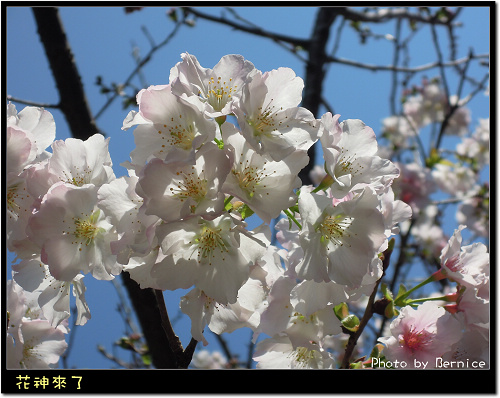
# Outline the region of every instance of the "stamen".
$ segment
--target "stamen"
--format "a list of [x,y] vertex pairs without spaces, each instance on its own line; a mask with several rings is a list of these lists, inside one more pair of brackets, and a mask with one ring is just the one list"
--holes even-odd
[[414,352],[420,351],[426,347],[432,340],[432,334],[424,330],[418,331],[413,326],[403,334],[399,339],[399,343],[404,346],[411,351]]
[[170,190],[172,194],[176,197],[182,202],[186,199],[191,198],[198,203],[202,201],[205,197],[207,193],[207,186],[208,182],[207,179],[203,178],[204,170],[201,170],[199,176],[194,166],[192,168],[193,172],[189,173],[183,172],[177,172],[177,174],[182,180],[177,181],[177,188],[171,187]]
[[[100,210],[98,210],[88,217],[74,218],[74,224],[76,227],[73,234],[78,240],[72,243],[83,243],[87,246],[93,243],[94,239],[97,235],[102,229],[96,226],[97,221],[99,217]],[[67,234],[67,231],[62,232]]]
[[317,228],[322,234],[322,241],[329,241],[337,246],[344,246],[345,243],[348,247],[352,247],[349,243],[345,241],[345,238],[349,238],[352,236],[348,230],[353,221],[353,218],[348,216],[342,215],[326,216],[321,224]]
[[198,263],[205,263],[208,261],[208,265],[212,265],[212,259],[218,254],[216,250],[219,250],[223,262],[225,259],[224,254],[229,252],[228,246],[221,235],[222,228],[213,229],[205,225],[200,235],[189,244],[195,243],[197,247],[195,250],[198,254],[197,253]]

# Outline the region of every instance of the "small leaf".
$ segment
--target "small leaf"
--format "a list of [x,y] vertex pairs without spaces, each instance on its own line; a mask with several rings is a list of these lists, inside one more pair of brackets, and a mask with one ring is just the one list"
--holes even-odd
[[349,312],[347,304],[344,302],[343,302],[334,307],[334,312],[338,319],[341,321],[350,314],[349,313]]
[[254,214],[253,210],[248,207],[249,206],[245,204],[236,209],[240,214],[242,217],[242,219],[245,219],[249,217]]
[[385,283],[384,282],[381,286],[381,291],[385,298],[389,300],[389,301],[393,301],[393,295],[391,291],[389,289],[387,284]]
[[152,359],[150,355],[148,354],[144,354],[141,356],[142,362],[143,360],[144,365],[149,366],[152,364]]
[[344,327],[350,331],[355,332],[358,330],[360,321],[358,317],[352,314],[344,318],[341,322]]
[[396,297],[395,301],[396,300],[399,298],[407,292],[407,289],[404,284],[400,284],[398,292],[396,296]]
[[386,306],[384,313],[385,317],[389,318],[389,319],[393,317],[394,313],[394,304],[395,303],[391,302]]

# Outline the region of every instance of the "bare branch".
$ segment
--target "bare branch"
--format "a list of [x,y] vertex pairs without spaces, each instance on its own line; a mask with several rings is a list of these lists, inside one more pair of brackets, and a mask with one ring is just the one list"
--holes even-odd
[[[160,43],[151,48],[147,55],[139,62],[138,61],[134,70],[132,71],[123,84],[123,86],[128,86],[133,78],[139,73],[144,65],[151,60],[154,53],[169,43],[176,34],[183,23],[178,21],[170,34]],[[119,95],[118,91],[113,93],[113,94],[96,114],[95,119],[98,119],[103,113]]]
[[307,50],[309,45],[309,40],[304,39],[281,34],[264,30],[256,26],[250,27],[240,24],[234,22],[225,18],[224,16],[220,17],[216,17],[199,11],[191,7],[182,7],[187,14],[191,14],[203,19],[219,23],[233,28],[237,30],[253,34],[254,35],[271,39],[274,41],[279,41],[289,43],[296,47],[299,46]]
[[60,101],[58,107],[63,113],[74,137],[84,140],[96,133],[101,133],[97,127],[93,118],[87,101],[82,82],[69,45],[56,7],[34,7],[32,8],[38,28],[38,33],[45,50],[49,64],[53,74],[60,97]]
[[481,54],[477,55],[469,56],[456,60],[447,62],[441,62],[437,61],[432,63],[414,67],[405,67],[390,65],[381,65],[367,64],[343,58],[328,56],[326,61],[333,63],[338,63],[369,70],[376,72],[377,71],[405,72],[410,73],[417,73],[436,68],[456,66],[457,65],[468,62],[472,59],[489,59],[489,54]]
[[444,20],[428,15],[424,15],[421,13],[414,13],[409,11],[407,7],[401,8],[389,8],[371,12],[357,11],[351,8],[342,7],[338,7],[338,13],[347,19],[359,22],[382,23],[396,19],[406,19],[412,21],[435,25],[449,25],[456,17],[459,13],[455,12],[449,19]]
[[382,261],[383,273],[381,277],[375,284],[372,292],[368,300],[364,314],[359,324],[358,329],[355,333],[351,334],[346,345],[345,354],[339,369],[348,369],[350,362],[352,354],[359,338],[363,332],[369,321],[373,315],[373,306],[378,289],[378,287],[382,280],[385,274],[385,271],[389,265],[391,256],[393,249],[390,244],[388,249],[383,253]]
[[10,95],[7,95],[7,100],[30,106],[32,106],[42,108],[50,108],[59,109],[61,105],[57,104],[54,104],[42,103],[26,100],[16,98]]

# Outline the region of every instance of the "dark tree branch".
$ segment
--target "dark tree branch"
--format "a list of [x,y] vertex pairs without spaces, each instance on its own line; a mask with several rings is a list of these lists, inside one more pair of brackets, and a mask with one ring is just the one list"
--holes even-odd
[[368,300],[366,308],[363,316],[359,324],[358,329],[355,333],[351,334],[348,340],[346,347],[344,356],[341,364],[339,369],[348,369],[350,363],[351,357],[358,340],[363,332],[369,321],[372,317],[374,313],[374,304],[379,285],[384,277],[386,269],[387,269],[390,263],[390,259],[393,249],[393,245],[391,248],[391,242],[388,249],[383,253],[382,260],[383,273],[381,277],[375,284],[372,292]]
[[434,16],[411,12],[406,7],[396,8],[389,8],[371,12],[357,11],[351,8],[345,7],[338,7],[338,15],[339,14],[352,21],[358,22],[381,23],[396,19],[405,19],[411,21],[437,25],[448,25],[455,19],[458,14],[458,11],[453,14],[447,19],[441,19]]
[[[305,88],[302,102],[302,106],[310,111],[317,117],[320,109],[323,85],[326,71],[325,66],[327,62],[326,46],[330,35],[330,29],[338,13],[339,8],[333,7],[320,7],[317,13],[313,31],[306,47],[308,52],[308,59],[305,74]],[[308,152],[310,158],[309,163],[298,175],[301,180],[303,185],[309,185],[313,183],[309,175],[315,163],[315,149],[313,145]]]
[[255,35],[271,39],[275,41],[285,42],[290,44],[294,46],[299,46],[308,49],[309,41],[304,39],[276,33],[264,30],[258,27],[250,27],[240,24],[234,22],[223,17],[216,17],[199,11],[191,7],[182,7],[185,12],[193,15],[200,18],[225,25],[226,25],[235,29],[241,31]]
[[45,50],[56,84],[60,97],[60,101],[58,107],[63,113],[74,137],[84,140],[96,133],[100,133],[93,119],[86,97],[81,79],[62,24],[60,18],[58,9],[55,7],[33,7],[32,9],[38,28],[38,33]]
[[[136,66],[127,78],[123,84],[124,87],[130,84],[130,83],[135,76],[140,73],[144,65],[148,63],[152,58],[155,53],[170,42],[175,35],[176,35],[182,24],[181,22],[177,22],[175,26],[171,33],[160,43],[153,46],[145,57],[141,61],[136,62]],[[118,91],[113,93],[113,94],[107,101],[103,106],[97,113],[95,118],[98,119],[111,104],[119,95]]]
[[177,363],[176,356],[171,347],[168,339],[163,327],[163,322],[155,291],[152,289],[141,289],[137,283],[131,279],[129,272],[121,272],[122,281],[127,290],[137,317],[141,325],[144,337],[147,343],[149,353],[151,356],[153,364],[157,369],[173,369],[177,368]]
[[43,103],[27,100],[17,98],[10,95],[7,95],[7,100],[30,106],[38,107],[43,108],[51,108],[58,109],[60,108],[59,104],[55,104]]

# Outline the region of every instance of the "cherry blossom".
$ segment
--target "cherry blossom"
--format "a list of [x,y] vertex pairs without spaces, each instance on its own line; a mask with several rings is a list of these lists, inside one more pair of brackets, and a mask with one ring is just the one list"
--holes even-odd
[[253,149],[260,154],[268,154],[276,161],[281,160],[295,151],[307,151],[317,139],[318,129],[314,115],[306,109],[298,106],[301,101],[304,84],[302,79],[296,76],[292,69],[286,68],[280,68],[269,72],[257,73],[243,89],[242,97],[232,105],[232,110],[235,115],[242,134]]
[[192,366],[197,369],[223,369],[227,368],[229,364],[224,356],[220,352],[216,351],[209,351],[205,349],[201,349],[196,351],[193,356],[193,359],[191,363]]
[[332,354],[318,346],[313,348],[303,347],[294,347],[287,336],[274,336],[274,337],[262,340],[257,345],[253,357],[257,364],[258,369],[274,368],[289,369],[332,369],[334,366],[334,360]]
[[265,252],[266,244],[260,240],[261,236],[254,237],[251,232],[246,230],[243,223],[228,215],[224,214],[212,220],[197,217],[166,223],[157,227],[157,235],[161,244],[162,252],[166,257],[152,267],[151,275],[162,289],[174,290],[181,288],[187,289],[193,285],[204,291],[206,295],[221,304],[235,303],[238,291],[249,277],[250,268]]
[[51,113],[42,108],[28,106],[18,113],[15,106],[9,102],[7,109],[7,130],[15,130],[25,132],[33,145],[33,157],[31,161],[36,157],[42,159],[49,155],[44,151],[55,139],[56,128],[54,119]]
[[191,104],[211,118],[229,115],[233,112],[231,106],[234,101],[241,96],[242,89],[257,72],[253,64],[239,55],[232,54],[223,56],[219,62],[212,69],[202,67],[195,56],[187,53],[183,53],[181,62],[177,63],[171,70],[169,80],[172,86],[172,92],[188,103]]
[[424,167],[417,163],[413,162],[408,164],[402,163],[396,163],[396,165],[400,171],[400,176],[393,181],[392,187],[396,196],[406,203],[410,205],[414,214],[417,215],[421,209],[427,206],[430,202],[429,195],[437,190],[436,184],[432,177],[431,172],[428,168]]
[[177,96],[172,93],[171,85],[160,85],[141,90],[137,95],[137,102],[139,106],[139,112],[131,111],[124,120],[122,129],[127,130],[133,126],[137,126],[134,130],[135,149],[130,153],[131,161],[129,168],[135,168],[137,173],[147,162],[153,158],[176,160],[190,159],[194,158],[194,151],[204,143],[212,141],[216,137],[217,123],[205,117],[198,111],[184,102]]
[[327,172],[334,180],[331,188],[333,196],[340,199],[351,191],[362,188],[366,185],[370,185],[378,192],[391,184],[393,179],[399,177],[399,171],[391,161],[376,156],[377,148],[375,133],[360,120],[347,120],[339,123],[339,115],[332,116],[329,112],[321,117],[320,136]]
[[377,208],[379,203],[376,194],[367,186],[361,193],[351,199],[340,202],[333,206],[331,198],[313,193],[301,192],[299,199],[299,208],[303,227],[299,234],[301,244],[304,251],[304,257],[296,269],[298,278],[312,280],[318,282],[330,280],[353,287],[358,287],[361,283],[363,278],[368,271],[369,265],[386,239],[384,219],[382,214]]
[[25,245],[26,235],[25,230],[36,198],[28,190],[26,180],[26,174],[29,168],[33,167],[37,162],[51,156],[45,150],[55,138],[55,123],[51,114],[42,108],[27,107],[18,113],[15,106],[9,102],[7,109],[6,156],[7,216],[7,246],[9,250],[14,251],[21,245]]
[[[442,356],[443,361],[461,361],[460,367],[472,369],[485,369],[489,368],[490,357],[489,334],[489,330],[482,327],[472,327],[465,331],[462,339],[453,345],[450,351],[449,351]],[[484,362],[484,366],[480,367],[480,362]]]
[[134,174],[133,170],[129,170],[130,176],[124,176],[114,180],[100,187],[97,193],[98,201],[97,205],[109,217],[111,224],[115,226],[119,239],[110,243],[112,253],[117,256],[117,261],[121,264],[127,264],[131,256],[141,256],[146,255],[151,250],[154,243],[154,228],[161,220],[156,216],[150,215],[146,215],[143,206],[143,198],[136,193],[136,188],[139,178]]
[[462,246],[462,238],[461,231],[467,227],[460,225],[455,231],[448,243],[443,249],[440,257],[442,270],[448,278],[466,287],[477,288],[488,281],[489,277],[489,256],[485,245],[478,242],[466,246]]
[[41,247],[41,260],[48,265],[51,274],[57,279],[63,281],[72,281],[79,272],[87,273],[91,272],[95,278],[109,280],[121,272],[121,266],[116,261],[116,257],[111,254],[110,242],[118,239],[114,227],[106,218],[105,214],[97,207],[97,188],[91,184],[79,187],[61,182],[54,185],[43,198],[39,211],[31,217],[27,228],[29,238]]
[[37,308],[28,306],[26,297],[22,289],[12,280],[7,281],[7,310],[8,314],[7,331],[6,358],[7,368],[12,369],[47,369],[57,367],[60,358],[64,353],[68,345],[65,340],[65,334],[69,331],[65,325],[61,325],[55,328],[46,320],[39,317],[37,313]]
[[77,314],[75,322],[76,325],[83,325],[91,318],[90,311],[85,298],[85,292],[86,288],[83,282],[84,275],[80,274],[73,280],[69,282],[56,280],[50,273],[48,266],[41,261],[39,257],[30,259],[26,259],[11,267],[15,272],[13,278],[25,291],[26,295],[32,294],[43,313],[44,318],[48,320],[52,326],[56,327],[70,317],[70,293],[75,297],[75,302],[77,310]]
[[390,325],[390,332],[392,336],[379,338],[378,341],[382,342],[385,346],[383,353],[389,361],[405,361],[408,368],[415,368],[415,360],[428,363],[428,368],[436,367],[436,359],[451,350],[452,346],[460,340],[462,336],[461,323],[444,309],[433,302],[427,301],[415,309],[409,306],[403,307],[399,315]]
[[229,161],[224,152],[219,149],[215,144],[208,143],[196,152],[195,162],[187,161],[163,161],[159,159],[155,159],[148,163],[139,176],[136,191],[144,200],[145,215],[155,215],[166,221],[174,221],[197,215],[219,215],[224,208],[224,195],[221,191],[222,186],[229,172]]
[[272,219],[278,217],[281,211],[295,204],[296,198],[294,190],[300,187],[301,183],[298,174],[302,168],[306,166],[309,158],[305,152],[297,151],[292,153],[281,161],[274,161],[270,155],[259,155],[237,131],[223,125],[223,138],[232,164],[231,170],[222,187],[223,191],[240,199],[246,204],[266,223],[270,223]]

